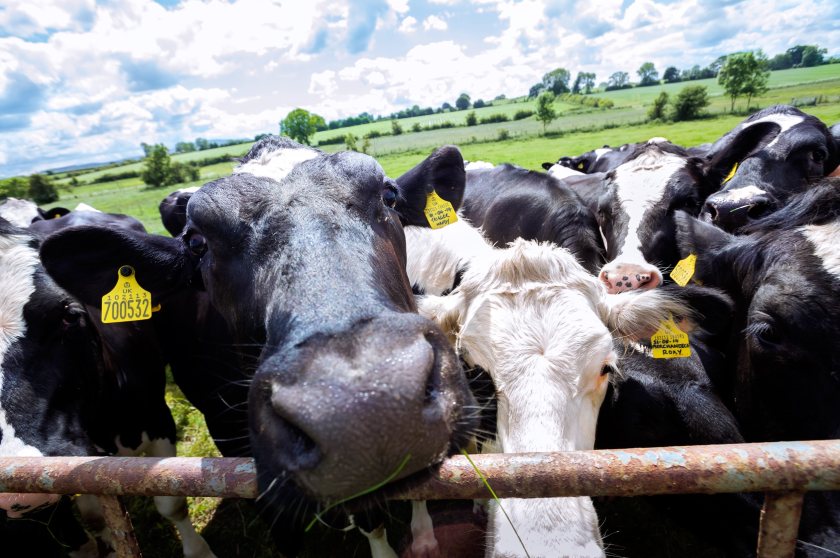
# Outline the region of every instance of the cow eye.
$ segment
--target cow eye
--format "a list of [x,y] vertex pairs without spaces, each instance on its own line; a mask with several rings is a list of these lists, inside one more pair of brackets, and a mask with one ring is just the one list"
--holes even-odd
[[70,328],[81,324],[84,314],[83,308],[78,303],[67,303],[64,307],[62,315],[62,326],[66,328]]
[[779,346],[782,342],[782,337],[778,331],[771,324],[764,322],[748,325],[746,332],[751,339],[755,341],[759,348],[767,350],[771,350]]
[[385,205],[392,208],[395,207],[398,195],[396,187],[391,184],[387,184],[382,193],[382,200]]
[[820,162],[824,161],[826,157],[826,154],[821,150],[817,149],[810,152],[810,156],[812,160],[819,163]]
[[193,233],[188,237],[187,242],[188,247],[191,252],[196,256],[201,257],[206,253],[207,249],[207,242],[204,236],[197,233]]

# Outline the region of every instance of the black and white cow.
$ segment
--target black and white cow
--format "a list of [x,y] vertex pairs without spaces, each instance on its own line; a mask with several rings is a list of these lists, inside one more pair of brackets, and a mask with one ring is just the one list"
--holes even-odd
[[[134,265],[140,282],[161,305],[184,289],[206,289],[213,305],[224,317],[242,355],[242,365],[250,372],[248,401],[229,401],[230,406],[247,406],[250,425],[247,429],[264,497],[286,520],[275,525],[287,534],[283,549],[294,553],[301,527],[318,508],[354,495],[391,477],[404,484],[428,475],[429,468],[466,443],[473,425],[468,409],[474,403],[458,360],[443,334],[432,323],[418,316],[405,271],[405,248],[402,224],[426,225],[423,208],[433,188],[441,198],[458,204],[464,187],[463,161],[456,148],[441,148],[397,185],[371,157],[347,151],[329,155],[282,138],[270,137],[256,143],[232,176],[206,184],[189,199],[185,231],[176,239],[98,227],[78,227],[54,234],[43,243],[41,254],[47,269],[57,281],[85,302],[96,301],[108,290],[114,273],[122,265]],[[362,508],[377,497],[372,494],[342,506]],[[77,255],[73,263],[59,257],[67,252]]]
[[[633,143],[631,144],[624,144],[616,148],[612,148],[607,145],[575,157],[562,157],[555,163],[542,162],[542,168],[550,173],[555,166],[567,167],[586,174],[600,172],[609,172],[625,162],[635,151],[639,146],[644,144]],[[648,141],[667,141],[663,138],[653,138]]]
[[736,161],[738,165],[734,173],[719,191],[707,198],[701,215],[705,220],[731,232],[748,223],[784,206],[790,197],[810,187],[815,181],[832,173],[840,163],[840,140],[817,118],[790,106],[778,105],[756,112],[715,143],[706,157],[714,157],[718,152],[730,150],[733,144],[741,144],[747,147],[742,157]]
[[507,164],[490,169],[471,170],[467,172],[466,186],[461,213],[472,223],[492,242],[501,246],[520,238],[551,242],[570,251],[588,271],[594,272],[601,267],[603,250],[599,237],[597,222],[581,198],[562,182],[548,175]]
[[51,219],[65,215],[70,212],[66,208],[58,207],[47,210],[40,208],[32,201],[13,198],[7,198],[0,206],[0,216],[15,226],[24,227],[28,227],[31,222],[41,219]]
[[[56,284],[44,270],[38,256],[38,238],[33,231],[16,228],[3,219],[0,224],[0,311],[3,317],[3,335],[0,344],[0,456],[132,454],[143,452],[158,456],[175,456],[175,425],[164,398],[165,379],[164,366],[153,330],[145,324],[102,324],[98,307],[86,306]],[[175,524],[181,535],[186,556],[212,557],[212,552],[190,523],[184,498],[156,497],[155,503],[161,513]],[[56,500],[54,495],[36,494],[0,494],[0,508],[12,517]],[[74,258],[72,253],[61,255],[65,260]],[[44,221],[51,224],[69,217]]]
[[197,187],[190,187],[177,190],[168,195],[159,205],[159,210],[163,224],[166,229],[173,237],[181,234],[186,223],[186,206],[190,198],[199,188]]
[[[730,293],[737,304],[729,359],[734,385],[734,411],[747,441],[772,441],[829,439],[840,437],[840,360],[835,349],[840,329],[840,292],[838,288],[840,276],[840,179],[828,179],[807,192],[796,196],[787,207],[751,225],[750,234],[736,237],[708,224],[683,214],[677,216],[679,246],[683,254],[697,254],[695,278],[705,284],[716,285]],[[810,556],[832,556],[840,546],[840,497],[835,493],[808,493],[800,527],[798,553]]]

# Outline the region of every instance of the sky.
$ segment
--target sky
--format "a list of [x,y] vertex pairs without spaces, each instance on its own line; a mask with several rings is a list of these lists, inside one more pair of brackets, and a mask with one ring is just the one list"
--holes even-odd
[[27,174],[57,167],[142,156],[141,143],[173,144],[196,139],[252,138],[259,133],[278,132],[278,122],[291,110],[300,106],[329,120],[363,113],[386,114],[414,105],[437,107],[466,91],[473,99],[523,95],[545,73],[557,67],[596,73],[596,84],[618,70],[634,74],[643,61],[652,61],[661,73],[670,64],[681,69],[710,63],[721,54],[759,48],[771,56],[797,44],[820,44],[832,55],[840,54],[840,3],[836,0],[587,0],[291,0],[5,0],[0,6],[0,177]]

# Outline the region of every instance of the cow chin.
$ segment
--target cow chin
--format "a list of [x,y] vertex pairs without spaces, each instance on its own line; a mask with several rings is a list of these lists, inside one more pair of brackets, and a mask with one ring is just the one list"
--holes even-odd
[[252,443],[260,476],[269,480],[290,478],[311,500],[330,503],[366,494],[391,481],[404,479],[437,464],[466,442],[471,425],[463,410],[475,405],[459,363],[442,333],[430,322],[414,314],[392,314],[360,322],[341,334],[316,335],[292,348],[286,348],[264,361],[254,378],[249,406],[252,426]]

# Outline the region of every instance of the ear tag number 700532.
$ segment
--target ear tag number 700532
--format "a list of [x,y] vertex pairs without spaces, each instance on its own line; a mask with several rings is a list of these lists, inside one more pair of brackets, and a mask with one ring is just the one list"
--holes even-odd
[[117,275],[117,282],[114,288],[102,297],[101,318],[103,323],[115,323],[145,320],[152,317],[151,293],[140,286],[137,281],[134,268],[125,264],[119,268]]

